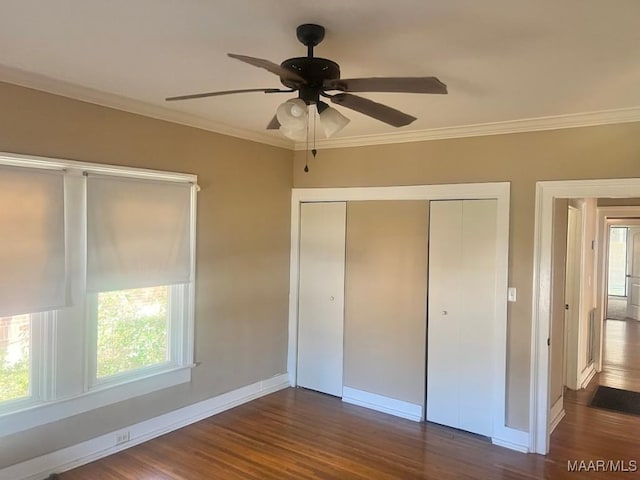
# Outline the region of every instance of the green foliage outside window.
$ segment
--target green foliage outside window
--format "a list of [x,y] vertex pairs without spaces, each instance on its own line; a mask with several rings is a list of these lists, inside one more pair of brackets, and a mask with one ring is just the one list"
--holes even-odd
[[0,319],[0,328],[4,328],[8,334],[4,341],[0,341],[0,402],[17,399],[29,395],[30,365],[29,347],[30,343],[30,320],[28,315]]
[[29,392],[29,362],[27,358],[9,366],[5,363],[4,355],[0,351],[0,402],[27,396]]
[[168,300],[168,286],[156,287],[100,293],[98,301],[97,373],[97,377],[101,378],[164,362],[168,360],[168,318],[167,314]]
[[[100,293],[98,303],[97,376],[101,378],[165,362],[168,358],[168,286]],[[1,319],[0,331],[4,328],[6,338],[0,338],[0,403],[29,396],[30,368],[30,320],[28,315]]]

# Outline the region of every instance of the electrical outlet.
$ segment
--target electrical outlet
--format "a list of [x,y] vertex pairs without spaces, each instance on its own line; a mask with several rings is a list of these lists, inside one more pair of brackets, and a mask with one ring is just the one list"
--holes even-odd
[[125,443],[129,441],[130,441],[130,432],[128,431],[124,431],[116,434],[115,441],[115,445],[117,445]]

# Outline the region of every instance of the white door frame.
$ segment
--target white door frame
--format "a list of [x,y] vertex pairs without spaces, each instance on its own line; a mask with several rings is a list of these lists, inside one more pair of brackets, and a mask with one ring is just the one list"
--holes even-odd
[[640,178],[622,179],[546,181],[536,183],[534,242],[533,287],[530,388],[530,451],[546,455],[549,447],[549,378],[549,350],[547,342],[550,337],[551,291],[551,259],[553,202],[554,198],[627,198],[640,197]]
[[290,385],[296,386],[297,333],[298,319],[298,308],[300,205],[305,202],[356,201],[379,200],[444,200],[497,199],[497,236],[496,316],[494,330],[496,350],[494,361],[494,376],[493,442],[511,448],[522,451],[528,451],[529,434],[506,426],[506,365],[507,343],[507,308],[509,229],[510,182],[489,183],[378,187],[324,188],[292,189],[291,222],[290,291],[289,302],[289,329],[287,366]]

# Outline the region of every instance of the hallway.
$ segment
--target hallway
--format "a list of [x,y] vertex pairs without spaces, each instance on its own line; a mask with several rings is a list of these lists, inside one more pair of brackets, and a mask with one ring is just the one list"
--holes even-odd
[[611,319],[622,320],[626,319],[627,307],[627,297],[610,295],[609,294],[607,302],[607,319]]
[[[589,403],[599,385],[640,392],[640,322],[629,320],[605,320],[603,370],[594,377],[586,389],[578,391],[565,390],[564,403],[566,415],[551,436],[549,459],[597,460],[599,459],[628,462],[634,460],[640,463],[637,445],[637,436],[640,429],[640,416],[630,415],[602,409],[590,407]],[[628,478],[638,474],[620,473],[591,473],[589,478]]]
[[605,321],[603,349],[603,371],[598,375],[599,384],[615,388],[640,392],[640,322],[633,320],[625,320],[609,319]]

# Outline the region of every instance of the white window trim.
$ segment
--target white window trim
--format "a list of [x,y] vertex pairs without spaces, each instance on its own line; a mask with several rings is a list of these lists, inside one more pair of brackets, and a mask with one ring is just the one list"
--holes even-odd
[[50,349],[46,348],[46,342],[42,341],[48,334],[52,320],[56,314],[52,312],[29,313],[29,333],[30,337],[29,342],[30,366],[31,375],[29,385],[28,395],[26,396],[8,400],[0,404],[0,417],[5,414],[31,407],[38,404],[46,396],[49,391],[49,383],[45,379],[49,377],[46,365]]
[[[190,381],[194,360],[195,269],[196,235],[197,175],[74,161],[0,152],[0,164],[30,168],[61,170],[71,177],[88,173],[156,180],[191,183],[191,266],[191,282],[180,289],[181,293],[172,308],[185,314],[178,336],[181,340],[174,338],[169,347],[172,351],[171,362],[138,370],[136,375],[123,375],[106,382],[92,382],[89,376],[90,371],[88,361],[87,334],[83,334],[85,348],[81,354],[84,359],[83,378],[77,378],[79,391],[70,395],[63,395],[56,389],[60,373],[56,367],[59,354],[56,350],[59,315],[56,311],[32,315],[32,324],[38,324],[32,330],[33,340],[40,336],[42,341],[32,341],[32,376],[30,397],[9,402],[0,407],[0,438],[12,434],[118,402]],[[80,285],[85,296],[84,285]],[[87,319],[81,318],[83,325]],[[39,321],[33,321],[39,315]]]

